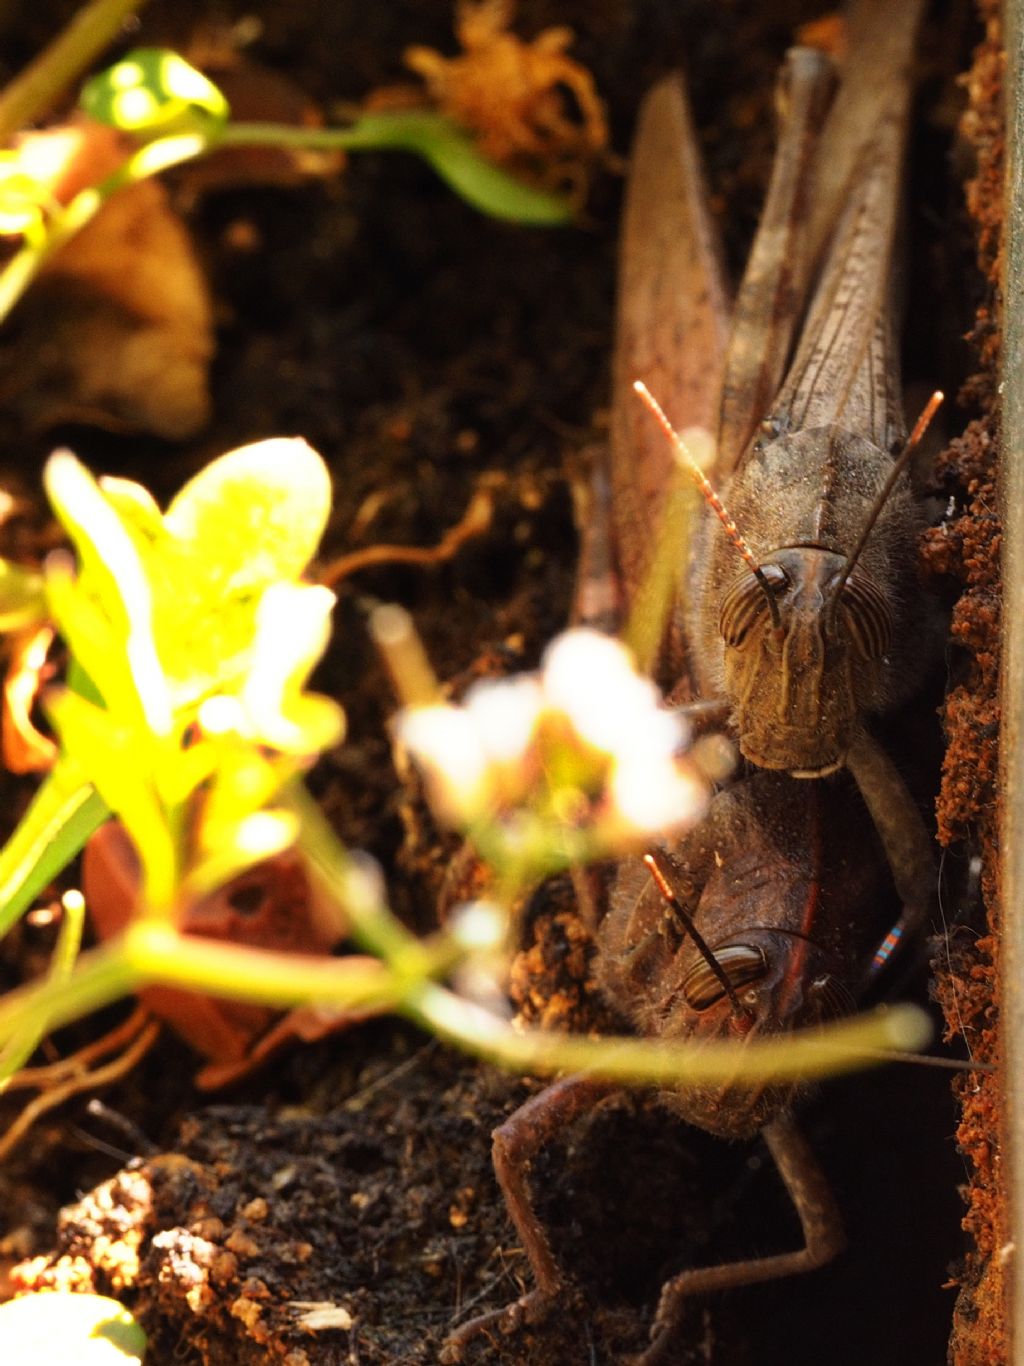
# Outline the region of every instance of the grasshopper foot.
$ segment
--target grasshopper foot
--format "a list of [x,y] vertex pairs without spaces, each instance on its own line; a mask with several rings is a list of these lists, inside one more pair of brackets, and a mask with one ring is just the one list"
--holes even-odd
[[479,1315],[462,1325],[447,1337],[440,1356],[441,1366],[453,1366],[463,1360],[463,1350],[469,1342],[480,1335],[496,1332],[508,1337],[517,1332],[524,1326],[542,1323],[556,1306],[556,1298],[535,1289],[500,1309]]

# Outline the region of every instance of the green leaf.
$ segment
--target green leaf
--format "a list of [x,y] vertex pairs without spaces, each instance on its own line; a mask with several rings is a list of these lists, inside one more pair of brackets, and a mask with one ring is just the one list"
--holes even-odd
[[[62,912],[57,941],[50,962],[48,977],[50,984],[60,985],[68,981],[74,969],[80,950],[85,918],[85,903],[81,892],[62,897]],[[31,1056],[41,1042],[46,1032],[46,1022],[42,1018],[13,1035],[0,1050],[0,1095],[4,1092],[12,1076],[28,1063]]]
[[80,852],[89,837],[110,815],[110,809],[98,794],[73,758],[61,756],[37,793],[14,833],[0,852],[0,937],[7,932],[23,912],[63,868]]
[[60,1363],[73,1363],[77,1366],[135,1366],[143,1361],[147,1345],[146,1335],[127,1309],[115,1300],[100,1295],[49,1292],[28,1295],[0,1305],[0,1357],[6,1366],[56,1366]]
[[[48,575],[48,592],[53,614],[73,653],[109,705],[120,712],[122,721],[139,713],[154,735],[166,735],[171,727],[170,697],[153,637],[153,605],[149,579],[134,538],[113,505],[83,465],[68,451],[58,451],[47,460],[43,482],[55,511],[70,536],[80,557],[81,573],[73,584],[59,564]],[[76,620],[89,614],[91,596],[93,609],[88,627]],[[76,640],[70,636],[79,627]]]
[[152,543],[159,540],[163,533],[163,518],[159,506],[148,489],[134,481],[114,476],[102,476],[98,481],[101,491],[119,514],[123,522],[136,533],[138,539],[145,543]]
[[[51,556],[42,581],[11,568],[12,602],[32,602],[44,588],[46,612],[60,630],[71,656],[66,687],[47,691],[45,703],[61,744],[61,760],[0,857],[0,934],[74,855],[110,811],[121,817],[143,860],[145,898],[152,909],[170,908],[189,855],[184,826],[189,801],[206,786],[205,816],[186,836],[205,863],[234,867],[250,855],[262,810],[291,778],[343,734],[344,716],[336,702],[304,693],[303,685],[327,642],[333,593],[298,581],[318,545],[329,513],[331,488],[324,461],[301,440],[271,440],[233,451],[203,470],[174,499],[165,517],[143,486],[117,479],[98,483],[68,451],[52,456],[43,475],[54,507],[77,549],[78,567],[69,554]],[[193,729],[200,703],[206,703],[212,727]],[[207,822],[218,829],[223,851],[203,839]],[[216,730],[217,704],[228,710],[226,729]],[[286,823],[277,818],[273,840],[281,841]],[[3,601],[3,564],[0,560],[0,620]]]
[[95,599],[75,576],[70,557],[51,557],[47,569],[47,590],[51,617],[67,646],[70,657],[68,672],[69,684],[75,691],[100,705],[111,706],[123,716],[135,715],[141,718],[141,710],[126,661],[123,631],[118,631]]
[[254,738],[281,752],[300,757],[312,757],[341,740],[345,718],[338,704],[325,697],[303,693],[304,685],[328,643],[331,613],[336,599],[326,587],[282,582],[269,585],[259,601],[256,616],[256,630],[249,668],[239,696]]
[[159,753],[156,745],[144,746],[136,729],[126,724],[114,713],[95,706],[67,688],[50,690],[45,708],[58,735],[63,752],[71,754],[109,808],[120,818],[140,853],[143,865],[145,896],[151,902],[164,908],[173,900],[176,872],[175,842],[168,814],[161,802],[155,785],[154,760]]
[[330,478],[321,457],[302,440],[281,438],[258,442],[231,452],[206,467],[175,496],[164,518],[165,535],[149,565],[155,600],[156,636],[165,670],[174,683],[175,704],[179,707],[214,691],[228,691],[245,675],[256,631],[256,615],[263,592],[274,583],[297,580],[314,555],[327,522],[331,500]]
[[298,825],[293,813],[282,810],[265,810],[253,813],[245,819],[217,829],[221,837],[213,849],[196,864],[188,878],[189,893],[198,896],[206,895],[257,863],[270,858],[294,845],[298,832]]
[[211,582],[210,595],[259,590],[280,579],[296,579],[309,564],[323,535],[331,505],[331,480],[322,458],[301,438],[272,438],[235,449],[206,466],[174,497],[163,519],[167,532],[190,550]]
[[366,113],[344,132],[344,146],[348,149],[396,148],[416,153],[426,159],[441,178],[473,207],[500,219],[538,226],[555,226],[567,224],[573,218],[573,207],[564,197],[532,187],[512,176],[482,156],[471,136],[439,113],[415,111]]
[[227,122],[230,111],[227,101],[217,87],[176,53],[166,49],[138,48],[129,53],[120,61],[86,83],[80,95],[81,109],[95,120],[149,140],[185,134],[199,134],[205,139],[213,139]]
[[23,236],[27,239],[37,240],[40,233],[44,232],[45,214],[53,209],[55,202],[51,189],[43,179],[26,171],[23,157],[15,151],[0,151],[0,232],[5,236]]

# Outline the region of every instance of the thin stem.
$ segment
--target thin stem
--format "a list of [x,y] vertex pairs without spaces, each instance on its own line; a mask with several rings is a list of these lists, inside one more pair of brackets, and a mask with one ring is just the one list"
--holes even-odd
[[307,150],[373,150],[389,146],[410,150],[417,149],[424,138],[472,143],[471,138],[442,115],[426,111],[363,113],[345,127],[313,128],[257,121],[228,123],[218,138],[218,146],[272,145]]
[[43,1034],[84,1016],[134,991],[140,983],[122,939],[118,939],[80,956],[71,979],[65,981],[26,985],[6,994],[0,1002],[0,1044],[4,1044],[23,1030],[37,1029]]
[[5,142],[15,133],[49,110],[54,101],[117,36],[126,19],[142,6],[145,0],[93,0],[77,13],[64,29],[0,94],[0,142]]
[[395,1007],[401,996],[401,981],[382,963],[364,958],[338,959],[325,955],[309,955],[274,952],[181,934],[164,924],[138,922],[125,932],[121,944],[137,983],[152,982],[240,1000],[250,1000],[284,1009],[310,1000],[349,1008],[386,1010]]
[[284,802],[299,818],[299,843],[328,892],[343,908],[357,942],[364,948],[380,957],[399,974],[421,980],[433,973],[435,955],[402,925],[385,902],[377,879],[372,872],[359,866],[341,845],[319,807],[300,782],[290,785]]
[[[63,986],[69,981],[79,954],[85,915],[85,904],[80,892],[68,892],[63,899],[63,915],[47,978],[52,985]],[[5,1090],[13,1075],[21,1069],[36,1049],[50,1027],[49,1020],[39,1020],[31,1027],[14,1035],[0,1051],[0,1094]]]
[[756,1082],[793,1080],[822,1076],[879,1064],[891,1047],[902,1051],[922,1048],[930,1038],[931,1026],[925,1013],[912,1005],[884,1007],[852,1019],[775,1038],[741,1043],[667,1043],[619,1037],[591,1038],[542,1032],[520,1033],[489,1012],[443,988],[429,984],[405,1012],[438,1037],[510,1070],[532,1073],[583,1071],[597,1077],[626,1084],[665,1084],[679,1086],[714,1081]]
[[312,1002],[365,1009],[395,1009],[458,1047],[511,1069],[534,1072],[583,1071],[621,1083],[684,1085],[712,1080],[759,1081],[812,1077],[877,1063],[879,1048],[920,1049],[931,1033],[927,1017],[915,1007],[898,1006],[825,1027],[752,1043],[669,1044],[626,1038],[592,1039],[540,1032],[523,1034],[482,1008],[433,983],[404,981],[383,965],[258,950],[181,935],[163,924],[136,924],[120,938],[82,955],[71,981],[27,987],[10,994],[0,1006],[0,1038],[10,1038],[27,1027],[57,1028],[146,984],[157,983],[283,1007]]
[[410,614],[397,604],[380,604],[369,614],[368,627],[371,637],[385,664],[396,692],[403,706],[425,706],[440,702],[442,693]]
[[117,191],[171,166],[191,159],[207,149],[207,142],[197,135],[182,138],[164,139],[140,149],[115,171],[98,184],[81,191],[50,222],[43,243],[21,247],[0,274],[0,323],[4,320],[47,261],[92,219],[107,200]]

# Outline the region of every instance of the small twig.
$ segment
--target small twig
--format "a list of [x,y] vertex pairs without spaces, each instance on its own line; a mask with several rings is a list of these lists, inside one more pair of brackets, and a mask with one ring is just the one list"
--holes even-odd
[[[161,1027],[157,1021],[149,1019],[133,1043],[107,1065],[71,1078],[66,1082],[42,1093],[24,1107],[0,1140],[0,1162],[4,1161],[41,1116],[67,1100],[89,1089],[98,1089],[114,1083],[132,1070],[151,1048],[159,1035]],[[136,1012],[130,1019],[137,1019],[140,1012]],[[35,1069],[38,1073],[50,1069]]]
[[10,1078],[6,1085],[6,1090],[34,1088],[47,1089],[60,1084],[63,1078],[81,1076],[93,1064],[127,1046],[141,1031],[151,1017],[145,1007],[139,1006],[126,1020],[103,1036],[68,1056],[48,1065],[21,1069]]
[[503,1282],[510,1282],[521,1291],[524,1287],[522,1280],[516,1280],[516,1272],[509,1267],[508,1260],[512,1255],[525,1256],[523,1249],[518,1247],[510,1249],[497,1247],[491,1251],[489,1260],[497,1258],[501,1261],[500,1270],[493,1274],[478,1292],[466,1301],[457,1301],[451,1316],[451,1326],[455,1327],[463,1321],[471,1310],[483,1301],[486,1301]]
[[[136,1123],[126,1115],[112,1108],[97,1097],[89,1101],[86,1109],[89,1116],[100,1120],[122,1135],[131,1146],[130,1156],[140,1155],[151,1156],[161,1151],[159,1145],[152,1141]],[[89,1135],[93,1140],[96,1136]]]
[[432,1040],[416,1051],[413,1055],[349,1096],[343,1104],[342,1109],[348,1111],[358,1110],[362,1108],[367,1099],[413,1069],[424,1057],[437,1048],[437,1040]]
[[481,488],[474,493],[462,518],[444,534],[435,547],[419,547],[388,544],[379,544],[344,554],[325,566],[318,575],[318,582],[332,588],[354,573],[367,568],[388,564],[404,564],[434,566],[452,559],[467,541],[485,533],[491,525],[494,508],[494,499],[490,489]]

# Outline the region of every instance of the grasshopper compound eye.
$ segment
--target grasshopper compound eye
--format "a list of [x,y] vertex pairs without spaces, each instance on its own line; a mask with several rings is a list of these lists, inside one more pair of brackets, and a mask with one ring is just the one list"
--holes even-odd
[[882,658],[890,647],[893,631],[893,617],[891,608],[884,594],[866,574],[855,569],[839,587],[835,613],[845,626],[852,648],[863,660],[876,660]]
[[768,563],[760,567],[760,576],[743,575],[729,591],[722,602],[719,618],[719,630],[726,645],[735,648],[742,645],[753,626],[771,612],[774,626],[777,610],[772,611],[775,600],[782,595],[790,584],[789,576],[779,564]]
[[[724,946],[714,952],[714,958],[736,993],[752,983],[762,980],[768,974],[768,962],[762,950],[753,946],[738,944]],[[721,981],[706,961],[696,963],[686,976],[682,986],[682,994],[688,1005],[696,1011],[705,1011],[726,997],[726,991]]]

